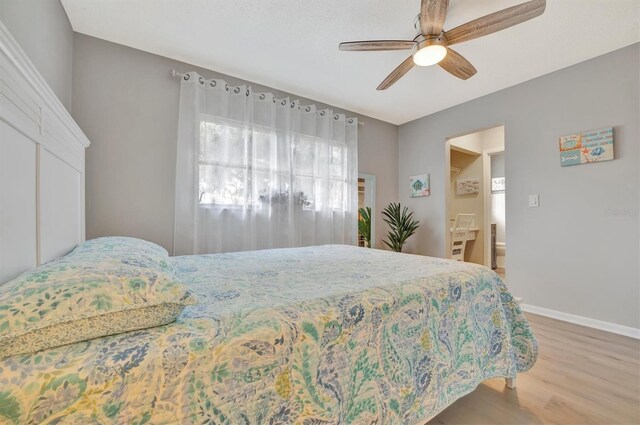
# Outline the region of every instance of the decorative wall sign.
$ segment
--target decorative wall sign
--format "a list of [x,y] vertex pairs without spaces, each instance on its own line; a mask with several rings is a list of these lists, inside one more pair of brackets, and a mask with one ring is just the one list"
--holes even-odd
[[504,191],[505,189],[505,177],[499,177],[495,178],[491,178],[491,190],[494,191]]
[[415,175],[417,176],[410,177],[410,192],[412,198],[419,197],[430,196],[430,175],[428,174]]
[[561,166],[567,166],[606,161],[614,159],[613,134],[613,127],[598,129],[561,137],[559,141],[561,158]]
[[456,195],[462,195],[475,194],[479,193],[480,183],[480,178],[465,178],[463,179],[458,179],[456,182]]

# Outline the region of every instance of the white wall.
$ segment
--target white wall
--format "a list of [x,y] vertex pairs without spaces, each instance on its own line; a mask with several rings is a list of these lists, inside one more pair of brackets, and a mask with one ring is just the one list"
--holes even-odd
[[482,147],[483,151],[492,150],[497,151],[505,148],[504,130],[504,126],[498,126],[483,131],[479,133],[481,137],[482,141]]
[[72,71],[73,31],[66,14],[59,0],[0,0],[0,19],[9,30],[65,107],[71,110],[72,88]]
[[[640,43],[408,123],[399,127],[399,181],[401,185],[412,175],[431,172],[431,197],[412,199],[400,189],[400,201],[413,209],[423,224],[415,237],[409,240],[408,251],[437,256],[444,256],[445,202],[445,139],[498,125],[505,124],[506,171],[509,186],[506,207],[509,229],[506,234],[508,283],[515,295],[522,296],[528,304],[633,327],[640,328],[640,151],[639,144]],[[558,141],[559,136],[605,126],[614,126],[616,160],[607,162],[560,168]],[[540,208],[528,208],[528,194],[540,194]]]
[[[194,70],[207,78],[222,78],[232,85],[247,83],[236,78],[103,40],[76,33],[74,42],[73,116],[93,144],[87,149],[86,210],[87,238],[109,235],[124,235],[142,238],[158,243],[171,251],[173,244],[176,145],[180,81],[169,75],[169,69],[174,68],[181,72]],[[376,175],[376,200],[377,204],[376,225],[377,247],[382,247],[381,238],[385,236],[386,228],[379,211],[390,202],[396,202],[398,198],[398,171],[397,126],[367,117],[334,108],[335,112],[344,112],[349,116],[357,116],[364,126],[359,127],[359,172]],[[270,91],[279,96],[299,97],[248,82],[258,91]],[[316,103],[311,100],[301,98],[303,104]]]
[[470,134],[454,138],[450,140],[450,145],[452,149],[457,150],[471,154],[474,153],[478,155],[482,153],[482,132],[475,132]]

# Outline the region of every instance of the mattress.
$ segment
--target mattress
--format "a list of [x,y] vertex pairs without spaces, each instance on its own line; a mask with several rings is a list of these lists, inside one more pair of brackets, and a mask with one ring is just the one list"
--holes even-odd
[[440,259],[346,246],[328,246],[178,257],[172,259],[174,270],[198,297],[200,304],[186,308],[178,320],[170,325],[112,336],[0,360],[0,423],[155,424],[422,424],[489,377],[512,377],[531,368],[537,358],[537,343],[522,312],[500,278],[486,267]]

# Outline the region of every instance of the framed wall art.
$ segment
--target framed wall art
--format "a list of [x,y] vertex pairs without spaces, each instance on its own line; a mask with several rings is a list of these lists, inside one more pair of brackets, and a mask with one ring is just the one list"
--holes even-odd
[[410,195],[412,198],[430,196],[430,176],[427,172],[427,174],[422,174],[410,177]]
[[568,166],[607,161],[614,159],[613,131],[612,127],[598,129],[561,137],[559,142],[561,162],[561,166]]
[[475,194],[479,193],[480,185],[480,178],[463,178],[456,180],[456,195],[462,195]]

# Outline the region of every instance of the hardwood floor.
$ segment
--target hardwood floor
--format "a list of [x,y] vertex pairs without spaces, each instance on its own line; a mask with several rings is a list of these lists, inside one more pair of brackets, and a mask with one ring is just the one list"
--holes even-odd
[[529,372],[518,375],[516,390],[506,389],[504,379],[495,379],[484,382],[471,394],[459,400],[429,422],[429,424],[505,424],[567,424],[584,425],[601,424],[640,424],[640,341],[630,338],[535,315],[527,315],[539,343],[540,351],[538,361]]

